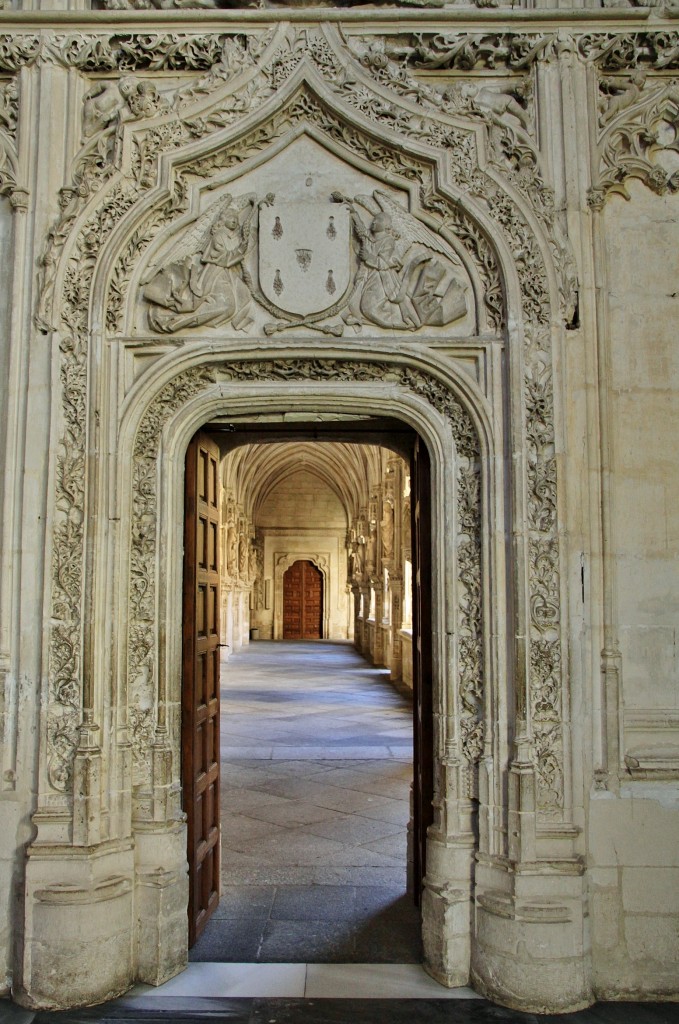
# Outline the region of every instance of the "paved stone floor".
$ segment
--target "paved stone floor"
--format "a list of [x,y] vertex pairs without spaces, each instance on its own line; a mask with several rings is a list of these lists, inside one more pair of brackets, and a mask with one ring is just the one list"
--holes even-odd
[[217,962],[349,962],[418,963],[421,958],[418,912],[406,891],[406,830],[409,817],[409,790],[412,777],[412,712],[410,703],[393,688],[386,671],[373,668],[348,644],[257,642],[223,664],[221,731],[222,769],[222,898],[220,906],[191,954],[191,960]]
[[505,1009],[478,997],[470,988],[445,990],[425,974],[420,964],[419,916],[405,890],[405,841],[412,762],[410,704],[391,687],[385,672],[373,669],[346,644],[258,643],[232,657],[224,668],[222,725],[223,901],[192,954],[188,970],[159,989],[139,985],[123,999],[90,1009],[57,1013],[27,1011],[0,999],[0,1024],[136,1024],[156,1020],[189,1024],[208,1021],[236,1024],[654,1024],[679,1024],[679,1004],[600,1004],[576,1014],[534,1015]]

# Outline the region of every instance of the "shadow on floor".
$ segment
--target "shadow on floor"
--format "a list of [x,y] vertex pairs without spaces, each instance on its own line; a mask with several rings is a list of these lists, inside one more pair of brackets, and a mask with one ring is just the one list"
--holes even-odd
[[420,963],[422,957],[419,913],[412,900],[401,888],[370,886],[294,885],[266,886],[228,886],[217,912],[190,953],[191,962],[259,963]]

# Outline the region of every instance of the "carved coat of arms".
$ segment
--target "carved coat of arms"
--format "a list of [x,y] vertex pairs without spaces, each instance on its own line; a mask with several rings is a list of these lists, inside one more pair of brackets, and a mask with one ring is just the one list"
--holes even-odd
[[349,198],[337,190],[324,200],[283,201],[270,194],[260,201],[254,193],[235,198],[228,194],[207,209],[158,262],[151,266],[142,281],[144,298],[149,302],[148,323],[153,330],[169,333],[201,326],[217,327],[229,324],[236,330],[248,330],[260,308],[281,319],[262,325],[266,334],[303,326],[340,336],[347,324],[359,329],[367,323],[392,331],[412,331],[424,326],[444,327],[466,315],[468,285],[458,257],[434,231],[426,227],[385,192],[377,189],[371,195]]
[[325,202],[277,202],[260,210],[258,268],[260,289],[271,305],[282,312],[304,317],[312,316],[335,307],[344,300],[352,280],[351,223],[349,209]]

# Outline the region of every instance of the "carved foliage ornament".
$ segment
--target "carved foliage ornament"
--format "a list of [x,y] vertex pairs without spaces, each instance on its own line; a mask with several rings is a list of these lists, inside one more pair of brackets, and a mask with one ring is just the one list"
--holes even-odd
[[135,711],[130,717],[135,784],[142,787],[151,777],[151,749],[155,728],[154,717],[157,625],[155,619],[156,591],[157,510],[159,474],[157,461],[161,432],[168,419],[187,401],[217,383],[226,382],[362,381],[395,384],[424,398],[450,422],[455,440],[458,501],[458,589],[460,613],[460,657],[458,686],[463,753],[469,796],[476,796],[476,767],[483,745],[483,689],[484,683],[481,561],[482,557],[480,465],[478,438],[469,415],[446,385],[428,374],[391,363],[322,359],[274,359],[210,364],[185,371],[162,388],[142,420],[135,439],[133,471],[133,499],[130,560],[128,670],[130,702]]
[[17,79],[13,78],[4,82],[0,81],[0,195],[7,195],[15,209],[26,209],[28,198],[27,188],[20,186],[19,161],[17,149],[17,129],[19,110],[19,91]]
[[577,44],[579,54],[582,58],[595,64],[603,71],[612,72],[629,70],[641,67],[658,70],[673,70],[679,68],[679,31],[663,31],[652,32],[614,33],[590,33],[580,37]]
[[675,79],[644,89],[645,76],[637,72],[634,76],[603,79],[599,86],[602,99],[600,106],[601,131],[598,142],[599,172],[588,195],[589,206],[600,210],[609,194],[616,193],[629,200],[626,182],[631,178],[637,178],[659,195],[679,191],[679,81]]

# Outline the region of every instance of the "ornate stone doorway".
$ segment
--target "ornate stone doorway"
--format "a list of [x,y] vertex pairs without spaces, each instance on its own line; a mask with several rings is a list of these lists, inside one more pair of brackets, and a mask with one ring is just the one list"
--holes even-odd
[[[432,688],[431,480],[427,448],[419,435],[405,423],[391,417],[338,417],[319,425],[320,413],[314,422],[266,426],[245,420],[236,424],[217,414],[189,443],[185,472],[184,567],[182,722],[183,808],[188,820],[189,908],[189,946],[196,941],[219,901],[219,842],[213,838],[219,831],[219,787],[214,778],[219,771],[219,684],[210,686],[210,700],[205,693],[201,639],[205,625],[201,601],[194,599],[205,556],[206,527],[201,529],[200,502],[195,502],[204,482],[199,455],[219,456],[254,442],[264,447],[290,440],[338,446],[338,442],[387,451],[405,460],[413,477],[413,503],[407,502],[408,523],[399,525],[398,536],[406,529],[413,567],[412,592],[406,601],[413,606],[412,664],[407,673],[412,685],[413,707],[414,763],[413,767],[414,813],[409,825],[408,887],[418,907],[421,903],[426,867],[427,830],[434,820],[434,730]],[[283,639],[322,639],[328,618],[327,600],[328,560],[314,556],[304,559],[289,555],[276,560],[276,589],[282,614]],[[224,530],[225,541],[221,557],[228,577],[229,547],[240,553],[243,539],[233,535],[230,527],[216,519],[216,531]],[[394,527],[386,513],[380,525],[380,548],[392,566]],[[374,550],[353,580],[353,589],[376,572]],[[231,559],[247,565],[248,557]],[[192,663],[191,651],[195,647],[196,657]],[[213,647],[219,640],[215,632]]]

